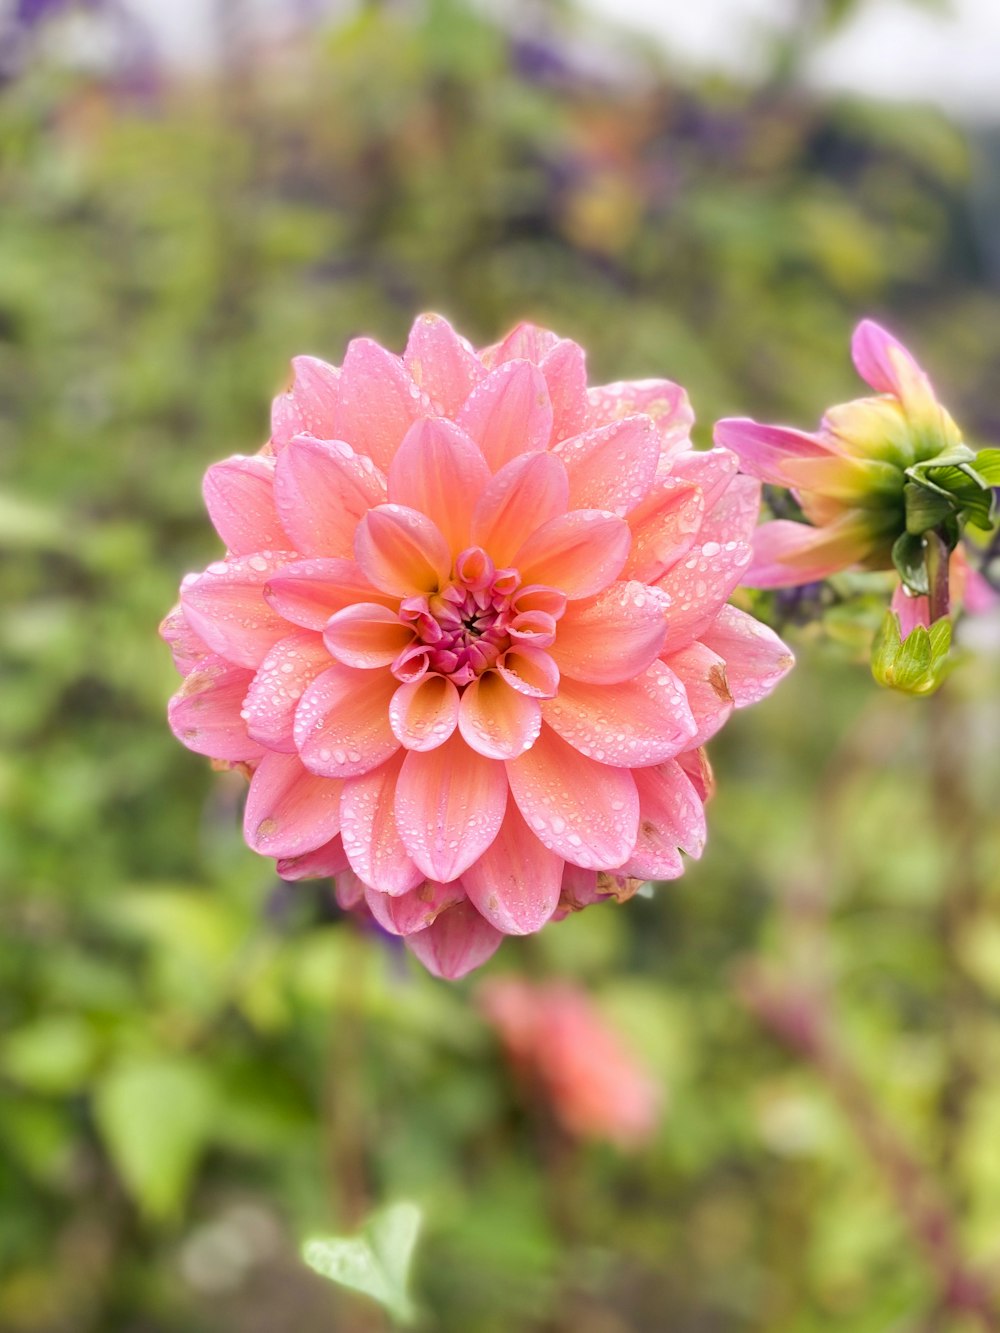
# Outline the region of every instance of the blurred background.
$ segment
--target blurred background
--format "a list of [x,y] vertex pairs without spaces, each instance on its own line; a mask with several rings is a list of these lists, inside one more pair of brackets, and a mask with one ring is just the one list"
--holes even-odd
[[555,0],[374,0],[356,5],[238,0],[8,0],[0,9],[0,1328],[5,1333],[347,1333],[387,1327],[378,1308],[310,1273],[297,1254],[304,1236],[353,1230],[372,1207],[406,1197],[425,1210],[414,1280],[424,1328],[446,1332],[923,1333],[1000,1327],[1000,862],[997,625],[968,622],[962,667],[929,703],[878,693],[863,661],[878,602],[842,604],[850,578],[824,593],[822,626],[809,596],[757,602],[797,651],[799,667],[769,702],[734,720],[711,750],[719,782],[705,858],[650,898],[594,909],[502,949],[483,975],[553,977],[581,985],[659,1090],[664,1106],[651,1139],[630,1151],[565,1127],[542,1085],[512,1077],[477,997],[481,979],[438,983],[386,940],[338,919],[325,884],[282,885],[240,839],[241,781],[180,748],[163,717],[176,678],[155,632],[183,574],[219,554],[199,494],[210,461],[259,447],[293,353],[340,360],[348,338],[364,331],[400,351],[414,314],[436,308],[479,343],[532,316],[588,348],[591,382],[665,374],[688,387],[706,445],[714,418],[733,412],[812,427],[825,405],[857,395],[847,339],[863,314],[881,318],[917,352],[973,444],[1000,443],[1000,21],[994,0],[884,4],[855,0],[718,0],[698,5]]

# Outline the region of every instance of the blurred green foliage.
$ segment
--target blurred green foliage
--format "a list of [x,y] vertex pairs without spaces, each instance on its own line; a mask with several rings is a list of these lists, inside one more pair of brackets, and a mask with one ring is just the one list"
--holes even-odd
[[233,56],[215,79],[167,84],[143,103],[39,57],[0,91],[0,1068],[0,1328],[11,1333],[258,1333],[377,1329],[381,1315],[312,1275],[297,1258],[304,1235],[352,1232],[370,1208],[405,1196],[425,1210],[414,1292],[428,1329],[813,1333],[973,1328],[943,1286],[825,1072],[772,1042],[741,1004],[735,982],[751,956],[820,995],[888,1122],[943,1184],[971,1262],[995,1265],[1000,1224],[1000,948],[996,642],[982,628],[968,664],[925,706],[876,694],[856,649],[879,617],[786,629],[802,664],[773,700],[733,723],[713,753],[720,780],[706,859],[650,900],[589,911],[531,941],[509,942],[491,967],[555,971],[584,981],[670,1091],[658,1141],[637,1158],[569,1143],[513,1089],[467,984],[444,986],[385,943],[336,919],[324,885],[281,886],[239,838],[240,777],[216,774],[171,738],[162,711],[175,679],[155,632],[182,575],[217,553],[198,495],[207,463],[261,443],[289,355],[308,350],[337,362],[348,337],[365,331],[398,348],[416,311],[438,308],[481,342],[530,315],[587,346],[593,381],[667,374],[689,387],[702,425],[729,411],[812,424],[825,404],[855,395],[846,339],[861,313],[881,315],[915,347],[974,443],[995,439],[1000,303],[969,189],[976,146],[929,111],[814,98],[786,84],[757,88],[679,82],[648,52],[622,45],[605,74],[576,68],[572,11],[515,40],[456,0],[405,9],[370,4],[320,42]]

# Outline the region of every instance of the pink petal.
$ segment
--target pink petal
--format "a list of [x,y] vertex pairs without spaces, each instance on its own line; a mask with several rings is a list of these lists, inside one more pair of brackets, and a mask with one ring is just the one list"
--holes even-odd
[[594,598],[571,603],[559,624],[555,643],[550,651],[562,674],[581,681],[608,684],[626,680],[644,671],[660,653],[667,633],[669,598],[658,589],[633,581],[616,583]]
[[428,878],[448,882],[459,877],[491,844],[499,831],[507,799],[507,784],[502,764],[473,752],[458,734],[453,734],[442,746],[427,752],[410,751],[405,758],[395,793],[395,814],[398,827],[408,853]]
[[541,727],[541,710],[538,700],[512,688],[498,672],[487,671],[466,687],[462,695],[458,721],[460,731],[467,744],[480,754],[490,758],[501,759],[513,758],[531,747]]
[[734,699],[727,680],[726,664],[722,657],[697,640],[680,651],[665,657],[665,663],[681,681],[697,727],[695,734],[684,748],[703,745],[717,732],[728,719],[734,708]]
[[901,638],[905,639],[917,626],[930,627],[929,597],[925,595],[911,595],[901,583],[894,590],[891,602],[891,608],[896,614],[899,620]]
[[738,455],[742,471],[771,484],[787,487],[790,483],[784,471],[784,464],[791,459],[830,459],[831,451],[818,437],[790,428],[762,424],[746,418],[721,419],[714,428],[714,439],[717,445],[730,449]]
[[575,509],[602,508],[623,517],[644,499],[655,477],[660,455],[660,440],[654,424],[647,416],[634,416],[590,430],[554,445],[553,452],[565,465],[570,487],[570,506]]
[[715,780],[713,770],[704,747],[698,747],[678,755],[675,761],[689,779],[699,799],[704,803],[711,799],[715,792]]
[[620,865],[629,858],[636,841],[638,825],[638,799],[632,774],[626,769],[607,767],[588,758],[560,738],[551,728],[544,726],[533,748],[506,765],[510,790],[529,828],[546,847],[568,861],[586,868],[611,869]]
[[453,552],[458,553],[470,544],[470,519],[479,497],[490,480],[490,472],[477,445],[453,423],[440,418],[423,418],[411,427],[392,462],[389,473],[389,497],[392,502],[421,512],[436,524]]
[[855,366],[862,378],[878,392],[894,395],[905,403],[914,404],[917,400],[934,403],[935,399],[929,380],[909,351],[886,330],[872,320],[864,320],[857,326],[852,339],[852,356]]
[[392,697],[389,710],[390,725],[397,738],[406,749],[413,751],[430,751],[443,744],[453,733],[458,723],[460,702],[458,690],[450,679],[435,673],[427,673],[415,681],[399,685]]
[[399,834],[394,813],[395,790],[405,755],[401,750],[384,764],[364,775],[346,780],[341,801],[341,832],[346,853],[352,868],[366,884],[388,895],[398,895],[409,892],[423,882],[424,878],[409,856]]
[[462,884],[469,899],[487,921],[505,934],[530,934],[540,929],[551,917],[558,906],[563,873],[563,860],[542,845],[528,827],[514,802],[509,802],[498,837],[486,852],[463,873]]
[[399,599],[378,590],[365,577],[354,560],[326,558],[290,562],[270,577],[264,588],[265,599],[285,620],[308,629],[323,630],[331,615],[356,603],[377,603],[395,608]]
[[583,349],[572,340],[562,339],[542,357],[538,364],[546,380],[553,411],[551,438],[553,442],[561,441],[585,429],[588,410],[586,361]]
[[537,365],[560,344],[561,340],[558,334],[523,320],[499,343],[484,349],[480,355],[484,364],[490,369],[515,359],[525,360]]
[[543,524],[566,512],[570,487],[564,466],[552,453],[522,453],[500,469],[483,492],[475,508],[472,525],[472,540],[488,551],[498,568],[507,567],[528,538]]
[[668,380],[648,379],[647,380],[618,382],[592,388],[588,391],[590,424],[599,425],[640,412],[653,419],[659,432],[662,450],[669,451],[688,441],[694,422],[694,415],[686,392],[678,385]]
[[619,574],[627,558],[631,540],[627,524],[620,518],[599,510],[575,510],[558,516],[543,524],[527,539],[517,553],[515,562],[526,584],[538,583],[557,588],[571,600],[592,596],[606,588]]
[[348,557],[352,554],[355,530],[359,521],[371,508],[384,502],[386,495],[385,479],[366,456],[357,454],[348,446],[338,441],[326,441],[299,435],[291,441],[278,457],[275,474],[275,499],[282,522],[293,546],[304,554],[331,557]]
[[439,529],[429,518],[415,510],[399,505],[385,504],[371,510],[357,527],[355,538],[355,555],[364,575],[380,590],[400,596],[432,594],[449,579],[452,561],[450,549]]
[[280,549],[288,543],[276,510],[273,490],[275,466],[273,457],[256,455],[250,457],[236,456],[213,465],[207,471],[202,485],[205,503],[214,526],[230,552],[237,555],[251,554],[260,550]]
[[336,663],[318,676],[304,693],[296,711],[294,738],[303,762],[312,772],[325,777],[353,777],[366,773],[388,759],[400,745],[391,731],[388,715],[389,702],[398,682],[388,671],[359,670]]
[[465,894],[461,883],[444,884],[422,879],[418,886],[398,896],[392,896],[369,887],[365,891],[365,900],[376,922],[385,930],[393,934],[407,936],[426,929],[447,909],[465,901]]
[[629,866],[629,872],[639,878],[674,878],[680,871],[677,855],[678,847],[697,860],[704,848],[706,829],[703,805],[690,779],[677,762],[669,761],[660,766],[640,770],[635,774],[640,806],[639,836]]
[[264,600],[263,587],[271,575],[294,557],[287,553],[269,551],[213,563],[201,574],[186,577],[181,587],[181,602],[188,625],[210,649],[236,665],[256,669],[276,641],[288,632],[287,622]]
[[326,844],[339,832],[342,782],[314,775],[306,769],[296,755],[265,753],[252,777],[244,814],[244,836],[249,846],[262,855],[284,858],[301,856]]
[[675,674],[662,663],[656,660],[638,677],[615,685],[597,685],[563,678],[558,696],[542,704],[543,720],[577,751],[599,763],[625,767],[643,766],[659,763],[689,747],[696,733],[696,724],[683,689]]
[[752,541],[759,517],[761,494],[761,483],[755,478],[743,475],[734,476],[729,485],[704,519],[698,537],[700,544],[712,541],[722,544],[734,540],[748,543]]
[[337,835],[327,843],[313,851],[298,856],[279,859],[276,867],[279,877],[287,881],[296,881],[308,879],[331,878],[347,870],[348,864],[341,836]]
[[764,588],[795,586],[823,579],[858,562],[870,548],[872,540],[867,524],[848,513],[842,519],[822,528],[785,520],[777,520],[763,524],[754,534],[752,561],[742,580],[746,586]]
[[545,379],[540,370],[526,361],[516,360],[501,365],[477,385],[458,415],[457,424],[479,444],[490,470],[496,471],[519,454],[547,449],[552,431],[552,408]]
[[727,681],[737,708],[757,702],[768,695],[794,664],[794,656],[773,631],[741,610],[727,605],[722,608],[716,620],[702,635],[702,642],[725,660]]
[[736,454],[727,449],[716,447],[707,450],[684,450],[671,455],[669,461],[669,476],[697,485],[702,491],[706,512],[712,509],[738,470],[739,460]]
[[412,627],[401,622],[396,612],[376,603],[361,602],[348,606],[332,615],[324,628],[323,639],[330,655],[346,665],[366,669],[389,665],[413,642],[414,632]]
[[179,740],[192,751],[220,760],[245,761],[257,759],[262,753],[261,746],[248,735],[246,722],[241,715],[243,700],[253,676],[250,670],[230,665],[225,659],[213,654],[201,660],[187,675],[181,688],[170,701],[168,708],[169,725]]
[[447,320],[437,314],[425,314],[417,317],[413,325],[404,355],[404,364],[418,387],[425,392],[438,412],[454,418],[476,384],[487,372],[467,341],[456,333]]
[[735,541],[720,542],[710,541],[696,546],[659,580],[659,586],[671,596],[672,602],[668,616],[667,650],[676,651],[699,636],[714,620],[722,606],[743,577],[751,558],[751,549],[746,543]]
[[339,396],[339,369],[316,358],[308,356],[299,356],[292,359],[294,379],[291,390],[274,399],[272,410],[272,445],[276,453],[283,449],[295,435],[306,433],[322,438],[332,438],[334,417]]
[[330,437],[346,441],[358,453],[367,454],[382,471],[386,472],[399,445],[413,421],[432,410],[430,402],[417,386],[401,360],[368,338],[357,338],[349,344],[341,372],[339,400]]
[[592,869],[584,869],[568,862],[564,865],[560,897],[560,910],[578,911],[606,900],[606,895],[597,892],[597,873]]
[[523,694],[538,698],[551,698],[557,693],[560,678],[558,668],[548,652],[528,644],[521,644],[508,649],[497,662],[497,670],[503,679],[515,690]]
[[299,631],[279,640],[263,660],[246,693],[243,712],[250,735],[269,749],[287,753],[294,752],[296,748],[293,734],[296,709],[304,692],[321,671],[330,666],[330,658],[320,635],[310,631]]
[[504,936],[486,922],[469,903],[460,903],[444,912],[427,929],[406,937],[406,946],[432,974],[448,980],[457,980],[485,962],[496,952]]
[[181,675],[187,675],[202,661],[210,655],[210,650],[195,633],[187,620],[182,608],[178,603],[164,618],[159,627],[159,635],[169,647],[176,668]]
[[623,572],[627,576],[645,583],[653,583],[688,552],[696,540],[705,512],[704,493],[696,483],[668,475],[658,479],[645,498],[630,514],[628,520],[632,535],[632,547]]

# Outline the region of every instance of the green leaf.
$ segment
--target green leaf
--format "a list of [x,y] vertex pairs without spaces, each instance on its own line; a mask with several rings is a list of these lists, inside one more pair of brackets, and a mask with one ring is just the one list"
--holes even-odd
[[160,1220],[176,1215],[184,1202],[197,1160],[210,1134],[216,1102],[212,1078],[204,1066],[184,1056],[157,1056],[133,1060],[113,1068],[98,1086],[95,1101],[96,1118],[107,1148],[129,1192],[148,1216]]
[[1000,448],[987,448],[977,453],[972,463],[972,468],[985,483],[991,486],[1000,486]]
[[421,1210],[413,1203],[399,1202],[383,1209],[371,1216],[357,1237],[314,1239],[306,1242],[302,1251],[304,1262],[319,1274],[344,1286],[371,1296],[388,1310],[397,1321],[408,1324],[415,1318],[415,1311],[408,1293],[408,1276],[414,1248],[421,1222]]
[[0,1051],[0,1068],[14,1080],[40,1093],[61,1094],[75,1091],[84,1084],[95,1060],[98,1043],[95,1033],[84,1018],[74,1015],[50,1015],[12,1032],[7,1036]]
[[892,561],[906,587],[912,592],[918,595],[926,595],[929,590],[923,537],[909,532],[898,537],[892,548]]
[[908,481],[904,487],[904,495],[907,535],[918,536],[940,524],[955,512],[955,505],[950,495],[944,495],[916,481]]

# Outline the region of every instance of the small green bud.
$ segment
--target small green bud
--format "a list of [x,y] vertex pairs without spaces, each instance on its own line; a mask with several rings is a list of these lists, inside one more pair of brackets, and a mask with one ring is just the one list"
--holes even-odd
[[918,624],[903,640],[898,615],[888,610],[873,643],[871,666],[873,677],[880,685],[912,695],[925,696],[934,693],[943,681],[952,633],[951,622],[946,618],[938,619],[930,629]]

